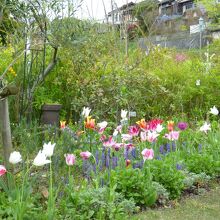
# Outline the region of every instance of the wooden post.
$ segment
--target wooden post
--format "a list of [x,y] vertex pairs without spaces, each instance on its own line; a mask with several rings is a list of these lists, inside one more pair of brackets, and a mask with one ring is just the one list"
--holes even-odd
[[8,98],[6,97],[2,99],[0,99],[0,129],[2,137],[3,150],[4,156],[4,162],[6,167],[9,167],[9,158],[11,151],[12,153],[12,148],[11,131],[9,115],[8,102]]

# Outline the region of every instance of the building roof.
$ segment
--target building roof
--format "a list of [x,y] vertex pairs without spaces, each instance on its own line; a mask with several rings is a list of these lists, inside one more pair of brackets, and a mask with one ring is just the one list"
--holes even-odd
[[194,0],[177,0],[178,4],[179,3],[192,2]]
[[109,16],[113,13],[111,12],[116,12],[127,9],[128,9],[133,7],[137,4],[133,2],[129,2],[128,4],[125,4],[120,7],[113,10],[108,13],[108,17]]
[[162,0],[162,2],[161,0],[159,4],[171,3],[176,1],[176,2],[180,3],[191,2],[195,0]]

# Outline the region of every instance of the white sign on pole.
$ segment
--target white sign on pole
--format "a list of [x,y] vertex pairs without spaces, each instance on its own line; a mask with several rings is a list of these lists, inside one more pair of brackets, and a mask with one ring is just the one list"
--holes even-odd
[[190,28],[190,34],[192,34],[200,32],[200,28],[199,24],[195,25],[191,25]]

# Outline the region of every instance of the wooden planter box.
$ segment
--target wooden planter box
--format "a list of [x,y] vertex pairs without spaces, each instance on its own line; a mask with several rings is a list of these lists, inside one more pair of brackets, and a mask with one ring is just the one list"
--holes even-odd
[[42,107],[41,124],[48,125],[58,126],[59,127],[60,118],[59,116],[60,110],[62,107],[62,105],[58,104],[44,104]]

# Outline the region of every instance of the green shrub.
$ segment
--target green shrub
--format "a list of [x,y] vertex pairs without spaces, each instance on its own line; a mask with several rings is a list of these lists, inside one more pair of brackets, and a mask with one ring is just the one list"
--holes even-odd
[[208,153],[205,153],[201,154],[194,154],[188,155],[188,157],[186,159],[186,165],[188,170],[197,174],[204,173],[211,176],[216,175],[218,172],[219,174],[219,168],[220,162],[215,160],[214,161],[213,155],[207,154]]
[[[103,52],[103,56],[96,57],[96,53],[93,58],[88,59],[92,52],[89,46],[84,44],[83,51],[84,57],[72,52],[67,48],[60,52],[61,61],[54,72],[48,77],[43,86],[38,88],[35,94],[35,106],[38,108],[45,101],[50,100],[54,102],[60,102],[63,106],[63,115],[69,119],[77,120],[83,106],[90,106],[96,116],[103,118],[110,118],[115,120],[119,117],[118,113],[122,107],[124,108],[136,111],[139,118],[145,116],[149,118],[157,116],[178,116],[184,113],[193,118],[203,118],[211,106],[218,105],[220,98],[220,77],[218,72],[213,70],[213,74],[206,74],[205,71],[203,60],[191,55],[186,54],[187,60],[180,62],[175,61],[176,51],[168,49],[158,48],[152,50],[149,56],[139,50],[132,50],[127,58],[125,63],[123,54],[118,50],[118,56],[114,57],[111,53]],[[201,85],[196,87],[196,80],[200,79]],[[217,66],[218,58],[215,62],[214,68]]]
[[151,171],[153,175],[153,180],[159,183],[164,186],[164,187],[169,193],[169,197],[172,199],[179,198],[184,187],[183,181],[184,177],[183,173],[175,168],[177,167],[175,166],[174,166],[168,161],[154,160],[151,167]]
[[115,183],[116,187],[116,191],[123,194],[126,199],[133,199],[137,206],[138,205],[143,207],[144,206],[150,206],[154,204],[156,200],[157,196],[155,189],[153,186],[151,178],[147,171],[145,170],[135,169],[130,168],[126,169],[118,169],[114,171],[112,171],[111,175],[111,179],[113,186]]

